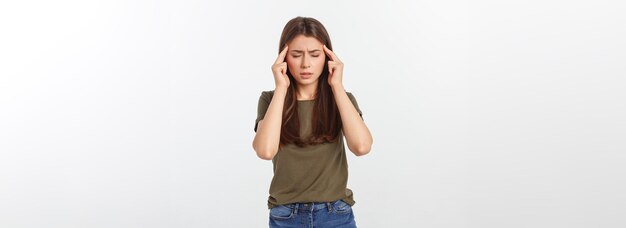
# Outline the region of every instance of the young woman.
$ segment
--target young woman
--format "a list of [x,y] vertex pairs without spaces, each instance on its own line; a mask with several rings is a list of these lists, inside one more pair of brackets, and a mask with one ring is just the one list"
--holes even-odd
[[271,91],[263,91],[259,99],[253,147],[260,159],[272,160],[274,175],[270,186],[268,202],[270,227],[356,227],[352,207],[355,203],[351,189],[347,188],[348,168],[344,143],[344,135],[349,150],[358,157],[369,153],[373,140],[370,132],[363,120],[361,111],[353,95],[345,91],[342,83],[343,71],[343,64],[333,51],[329,36],[323,25],[316,19],[304,17],[296,17],[285,25],[279,43],[279,54],[272,68],[275,82],[275,89]]

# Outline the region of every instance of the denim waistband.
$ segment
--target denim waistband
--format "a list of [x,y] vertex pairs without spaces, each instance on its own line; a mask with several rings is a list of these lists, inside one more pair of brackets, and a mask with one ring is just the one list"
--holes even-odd
[[282,205],[293,209],[299,210],[310,211],[315,211],[326,208],[329,210],[333,207],[331,206],[337,201],[334,201],[330,202],[302,202],[286,204]]

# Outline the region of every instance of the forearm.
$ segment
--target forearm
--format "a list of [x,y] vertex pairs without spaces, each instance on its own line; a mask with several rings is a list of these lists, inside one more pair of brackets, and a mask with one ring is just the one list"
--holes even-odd
[[346,139],[348,147],[355,155],[359,156],[367,154],[370,151],[372,143],[372,136],[369,130],[348,96],[342,86],[336,86],[332,88],[335,98],[336,103],[338,107],[343,125],[342,129]]
[[286,88],[282,89],[277,88],[275,91],[267,111],[263,119],[259,124],[253,143],[253,147],[259,157],[263,159],[270,160],[274,157],[277,152],[279,147],[282,119],[282,115],[285,97],[287,92]]

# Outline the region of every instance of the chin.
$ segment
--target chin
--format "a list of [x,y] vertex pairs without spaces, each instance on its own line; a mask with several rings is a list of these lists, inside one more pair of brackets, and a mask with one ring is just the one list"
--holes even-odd
[[317,82],[319,78],[314,78],[304,79],[300,78],[296,80],[297,83],[301,85],[306,85],[313,84]]

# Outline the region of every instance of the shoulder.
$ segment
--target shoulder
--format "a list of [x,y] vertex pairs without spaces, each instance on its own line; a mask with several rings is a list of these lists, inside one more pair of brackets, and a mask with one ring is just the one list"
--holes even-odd
[[260,100],[263,100],[270,101],[274,94],[274,90],[269,90],[265,91],[262,91],[260,96]]
[[[266,91],[262,91],[260,97],[262,99],[269,100],[273,97],[274,93],[274,90],[268,90]],[[351,100],[356,100],[354,94],[351,92],[346,91],[346,93]]]
[[346,91],[346,93],[349,98],[349,99],[351,102],[355,107],[359,113],[361,113],[358,103],[356,99],[352,93]]
[[354,101],[352,102],[356,101],[356,99],[353,93],[349,92],[346,91],[347,96],[351,99],[350,100]]
[[262,95],[268,95],[272,96],[274,94],[274,90],[268,90],[266,91],[262,91]]

